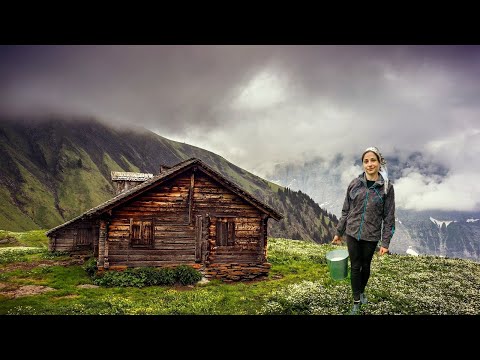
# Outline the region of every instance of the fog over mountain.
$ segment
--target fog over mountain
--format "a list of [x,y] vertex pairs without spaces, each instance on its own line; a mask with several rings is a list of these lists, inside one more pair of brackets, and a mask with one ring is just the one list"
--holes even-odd
[[343,189],[357,169],[354,163],[366,147],[375,145],[388,157],[396,157],[403,164],[411,157],[420,152],[423,169],[433,164],[447,170],[443,175],[422,172],[418,166],[400,167],[396,183],[398,207],[414,210],[480,211],[480,136],[478,95],[480,91],[480,46],[428,46],[274,45],[270,46],[252,45],[77,46],[0,46],[0,114],[20,117],[50,114],[91,116],[112,123],[142,126],[170,139],[194,145],[214,152],[243,168],[260,176],[272,173],[275,165],[324,159],[329,173],[340,180],[339,187]]

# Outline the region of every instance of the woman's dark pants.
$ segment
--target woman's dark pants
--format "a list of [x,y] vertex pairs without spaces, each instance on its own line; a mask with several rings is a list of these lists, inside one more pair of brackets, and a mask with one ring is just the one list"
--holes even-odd
[[358,240],[346,234],[347,245],[351,264],[351,284],[354,301],[360,301],[360,294],[364,292],[370,275],[370,265],[378,242],[370,241]]

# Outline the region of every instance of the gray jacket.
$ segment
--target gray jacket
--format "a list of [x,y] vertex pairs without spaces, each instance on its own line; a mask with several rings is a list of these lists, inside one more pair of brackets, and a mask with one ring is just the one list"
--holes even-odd
[[381,240],[381,246],[388,248],[392,237],[395,231],[395,200],[393,184],[389,181],[387,195],[384,191],[384,182],[383,178],[379,173],[379,179],[368,189],[364,173],[363,173],[349,183],[342,211],[342,215],[337,226],[337,233],[341,236],[345,233],[359,240],[373,241],[377,241]]

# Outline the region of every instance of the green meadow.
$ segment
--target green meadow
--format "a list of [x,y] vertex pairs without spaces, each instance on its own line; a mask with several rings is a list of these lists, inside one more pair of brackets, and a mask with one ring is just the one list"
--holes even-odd
[[[38,314],[67,315],[95,315],[108,314],[137,315],[294,315],[347,315],[351,306],[350,279],[333,280],[330,275],[325,256],[329,251],[340,247],[331,245],[320,245],[310,242],[278,238],[268,238],[268,260],[272,265],[269,276],[261,281],[226,283],[216,280],[199,282],[192,285],[129,287],[110,287],[96,286],[86,271],[82,259],[73,258],[64,253],[50,253],[47,249],[48,239],[44,236],[45,229],[26,232],[0,231],[0,315],[34,315]],[[367,288],[368,304],[362,306],[360,315],[439,315],[480,315],[480,264],[469,260],[444,258],[432,256],[391,255],[380,256],[375,255],[372,264],[372,274]]]

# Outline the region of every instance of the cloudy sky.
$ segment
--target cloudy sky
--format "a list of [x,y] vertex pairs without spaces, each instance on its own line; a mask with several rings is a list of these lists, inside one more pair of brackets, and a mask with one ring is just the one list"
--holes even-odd
[[415,168],[408,168],[395,184],[398,205],[405,208],[480,211],[480,46],[259,46],[187,46],[0,46],[0,115],[58,114],[91,115],[112,123],[140,125],[170,139],[188,143],[213,151],[240,166],[263,177],[276,163],[308,160],[315,157],[331,160],[340,152],[347,159],[356,159],[366,146],[377,145],[384,154],[405,157],[414,151],[421,151],[428,161],[442,164],[450,170],[445,178],[421,176]]

